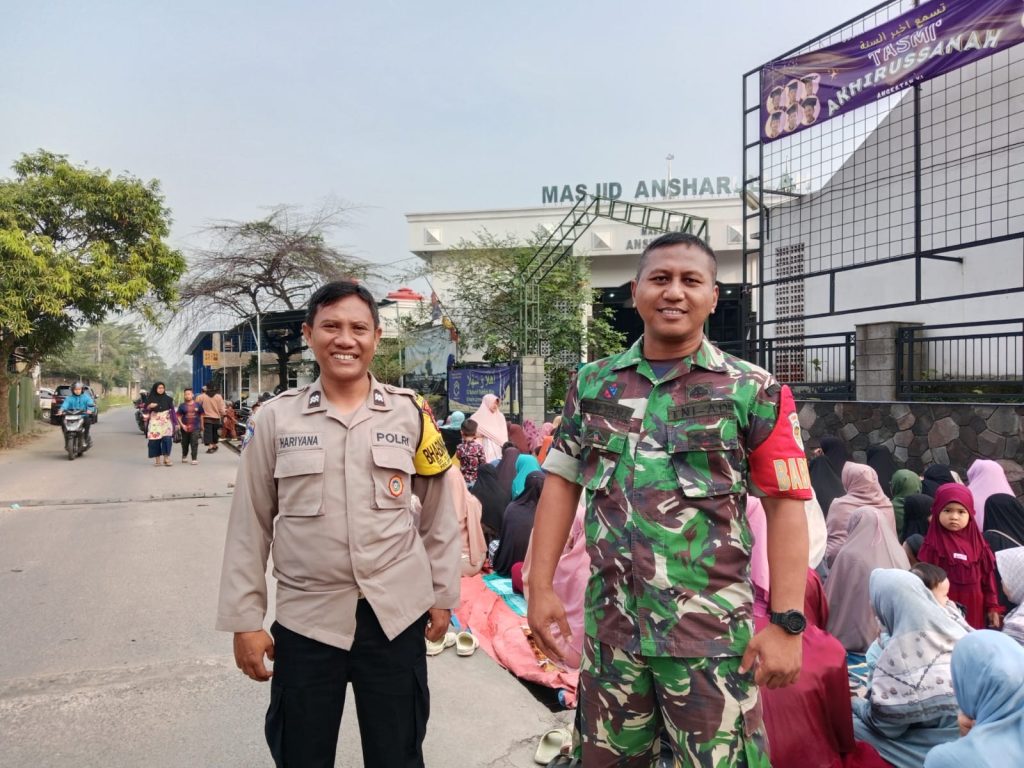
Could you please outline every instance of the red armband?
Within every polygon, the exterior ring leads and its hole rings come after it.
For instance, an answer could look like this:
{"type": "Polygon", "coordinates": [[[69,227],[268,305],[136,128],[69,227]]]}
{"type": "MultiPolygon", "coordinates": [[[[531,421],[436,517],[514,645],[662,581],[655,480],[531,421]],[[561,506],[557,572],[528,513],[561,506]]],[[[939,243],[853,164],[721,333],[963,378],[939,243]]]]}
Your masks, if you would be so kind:
{"type": "Polygon", "coordinates": [[[774,429],[766,440],[748,455],[751,481],[766,497],[808,500],[812,498],[811,485],[806,457],[801,437],[801,432],[792,394],[788,386],[782,386],[777,417],[774,429]]]}

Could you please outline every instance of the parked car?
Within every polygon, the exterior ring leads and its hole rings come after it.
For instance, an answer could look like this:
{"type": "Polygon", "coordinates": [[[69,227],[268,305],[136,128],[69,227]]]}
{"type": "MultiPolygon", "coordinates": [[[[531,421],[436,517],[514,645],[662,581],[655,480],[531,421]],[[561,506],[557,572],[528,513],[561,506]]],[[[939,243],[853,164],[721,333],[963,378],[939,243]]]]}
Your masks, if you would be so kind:
{"type": "MultiPolygon", "coordinates": [[[[72,387],[68,384],[58,385],[52,396],[49,417],[49,422],[54,425],[59,425],[61,421],[57,414],[61,404],[65,398],[72,393],[72,387]]],[[[90,394],[98,406],[98,398],[95,392],[89,386],[85,386],[84,390],[90,394]]],[[[93,424],[98,423],[98,408],[97,412],[91,416],[91,420],[93,424]]]]}
{"type": "Polygon", "coordinates": [[[43,418],[49,419],[52,403],[53,390],[47,388],[40,388],[37,392],[39,407],[42,412],[43,418]]]}

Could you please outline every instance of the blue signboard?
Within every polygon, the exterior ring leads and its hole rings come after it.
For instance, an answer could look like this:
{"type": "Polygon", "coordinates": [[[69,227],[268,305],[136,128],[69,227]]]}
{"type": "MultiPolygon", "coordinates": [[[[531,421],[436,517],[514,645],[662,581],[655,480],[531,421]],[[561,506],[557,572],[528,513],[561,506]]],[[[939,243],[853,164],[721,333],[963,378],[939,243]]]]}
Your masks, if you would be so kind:
{"type": "Polygon", "coordinates": [[[518,367],[514,362],[509,364],[489,366],[448,368],[448,397],[450,410],[461,410],[468,413],[474,412],[479,406],[485,394],[495,394],[502,400],[502,410],[509,411],[511,402],[515,399],[518,376],[518,367]]]}

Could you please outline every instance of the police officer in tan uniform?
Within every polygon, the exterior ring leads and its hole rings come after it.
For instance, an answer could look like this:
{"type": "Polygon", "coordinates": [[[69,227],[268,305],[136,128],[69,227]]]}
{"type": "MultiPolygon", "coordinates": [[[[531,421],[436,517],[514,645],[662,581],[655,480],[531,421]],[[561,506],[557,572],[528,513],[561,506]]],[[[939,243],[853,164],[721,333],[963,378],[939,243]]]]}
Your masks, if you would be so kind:
{"type": "Polygon", "coordinates": [[[228,527],[220,589],[217,629],[233,632],[236,665],[257,682],[272,679],[265,734],[277,767],[333,767],[347,683],[352,682],[366,768],[399,768],[423,765],[422,746],[429,710],[424,639],[442,639],[459,598],[461,544],[456,516],[444,474],[451,462],[428,407],[412,391],[381,384],[368,371],[382,332],[376,305],[368,291],[352,281],[326,284],[311,297],[303,334],[321,369],[320,379],[306,387],[285,392],[263,407],[251,441],[242,455],[228,527]],[[276,619],[269,634],[263,628],[267,604],[265,569],[271,551],[277,580],[276,619]],[[418,521],[412,513],[412,494],[423,503],[418,521]],[[272,673],[265,664],[264,657],[275,661],[272,673]]]}

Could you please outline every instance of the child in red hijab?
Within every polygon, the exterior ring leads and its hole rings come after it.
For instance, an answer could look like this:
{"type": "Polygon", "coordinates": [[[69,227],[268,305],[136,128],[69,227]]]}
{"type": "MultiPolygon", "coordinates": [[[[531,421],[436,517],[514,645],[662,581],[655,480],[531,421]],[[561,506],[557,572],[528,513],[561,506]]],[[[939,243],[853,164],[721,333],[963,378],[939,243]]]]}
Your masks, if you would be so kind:
{"type": "Polygon", "coordinates": [[[973,496],[967,487],[954,483],[947,483],[938,488],[931,511],[931,523],[917,556],[919,560],[939,566],[945,570],[950,582],[949,598],[964,607],[968,624],[977,629],[985,629],[987,619],[989,626],[1000,628],[1002,609],[999,602],[995,579],[995,558],[974,520],[975,516],[973,496]]]}

